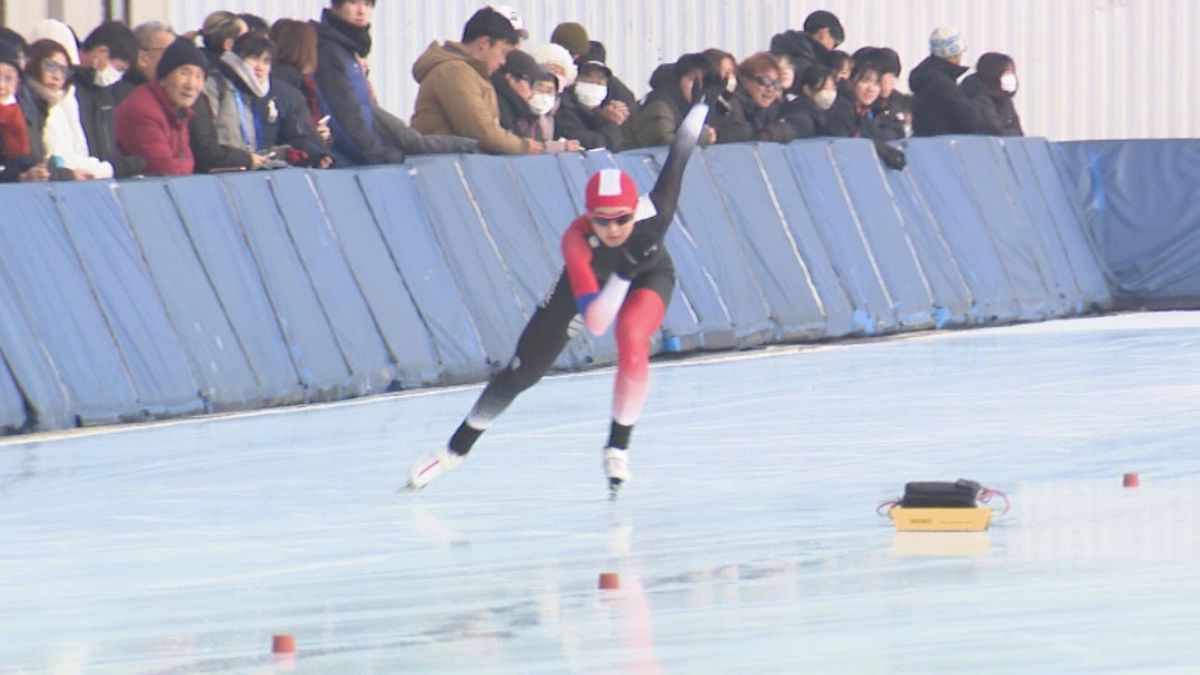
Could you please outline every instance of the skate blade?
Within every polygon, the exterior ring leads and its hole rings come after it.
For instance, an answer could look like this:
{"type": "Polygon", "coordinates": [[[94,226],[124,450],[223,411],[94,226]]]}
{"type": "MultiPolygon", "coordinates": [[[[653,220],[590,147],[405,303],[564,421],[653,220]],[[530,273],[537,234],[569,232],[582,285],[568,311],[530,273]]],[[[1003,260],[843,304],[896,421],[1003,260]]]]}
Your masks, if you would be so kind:
{"type": "Polygon", "coordinates": [[[622,479],[614,478],[609,478],[609,498],[615,500],[623,483],[622,479]]]}

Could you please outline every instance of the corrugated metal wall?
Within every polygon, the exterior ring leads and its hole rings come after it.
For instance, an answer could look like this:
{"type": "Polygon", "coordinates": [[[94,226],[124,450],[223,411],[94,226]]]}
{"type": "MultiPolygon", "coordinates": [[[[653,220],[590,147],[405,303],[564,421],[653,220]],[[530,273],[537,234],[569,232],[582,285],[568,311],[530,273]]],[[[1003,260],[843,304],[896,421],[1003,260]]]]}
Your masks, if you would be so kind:
{"type": "MultiPolygon", "coordinates": [[[[901,53],[906,72],[901,78],[906,88],[908,70],[927,54],[927,34],[939,23],[957,24],[968,42],[970,64],[984,51],[1002,51],[1014,56],[1022,85],[1016,101],[1027,133],[1059,140],[1141,137],[1200,137],[1200,65],[1200,43],[1195,36],[1200,8],[1195,0],[825,0],[819,3],[779,0],[507,0],[524,15],[534,43],[544,42],[557,22],[579,20],[608,47],[610,65],[636,91],[644,95],[649,74],[657,64],[686,52],[717,45],[741,57],[766,47],[772,35],[788,27],[799,27],[810,10],[823,7],[839,15],[847,29],[846,51],[865,45],[889,45],[901,53]]],[[[374,29],[373,79],[385,105],[407,117],[417,92],[410,65],[431,40],[459,39],[463,22],[482,4],[479,0],[446,0],[442,2],[379,0],[374,29]]],[[[255,12],[271,20],[282,16],[317,17],[326,0],[170,0],[170,22],[182,30],[199,26],[205,14],[215,8],[255,12]]]]}

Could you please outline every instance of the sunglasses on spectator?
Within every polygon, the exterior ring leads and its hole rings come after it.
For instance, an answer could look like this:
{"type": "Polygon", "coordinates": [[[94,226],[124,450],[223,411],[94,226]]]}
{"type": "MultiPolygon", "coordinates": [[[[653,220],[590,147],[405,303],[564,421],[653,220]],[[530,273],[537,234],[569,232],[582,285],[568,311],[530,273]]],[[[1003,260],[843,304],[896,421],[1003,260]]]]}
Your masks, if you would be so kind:
{"type": "Polygon", "coordinates": [[[65,75],[69,72],[70,66],[61,64],[51,59],[43,60],[43,69],[50,73],[56,73],[65,75]]]}
{"type": "Polygon", "coordinates": [[[781,83],[777,80],[764,76],[757,76],[752,78],[756,83],[764,87],[777,91],[782,91],[783,88],[781,83]]]}
{"type": "Polygon", "coordinates": [[[593,223],[600,227],[609,227],[614,225],[623,226],[631,222],[635,218],[635,213],[628,213],[614,216],[609,216],[594,214],[590,214],[590,218],[593,223]]]}

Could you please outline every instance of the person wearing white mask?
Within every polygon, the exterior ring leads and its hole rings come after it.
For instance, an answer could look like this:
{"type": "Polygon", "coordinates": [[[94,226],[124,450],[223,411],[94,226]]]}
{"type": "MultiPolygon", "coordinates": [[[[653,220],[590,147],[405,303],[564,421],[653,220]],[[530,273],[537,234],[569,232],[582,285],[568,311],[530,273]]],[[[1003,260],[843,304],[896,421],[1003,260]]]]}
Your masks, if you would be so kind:
{"type": "Polygon", "coordinates": [[[1014,62],[1010,56],[1002,53],[990,52],[981,55],[976,64],[976,72],[965,78],[960,86],[962,91],[978,111],[983,124],[983,133],[996,136],[1023,136],[1024,134],[1013,100],[1018,88],[1018,81],[1014,62]]]}
{"type": "Polygon", "coordinates": [[[808,138],[827,134],[825,130],[827,111],[832,107],[837,98],[837,89],[836,76],[832,69],[815,64],[796,76],[796,83],[799,96],[786,104],[782,118],[794,127],[798,138],[808,138]]]}
{"type": "Polygon", "coordinates": [[[137,59],[138,51],[138,44],[133,32],[130,28],[121,22],[111,21],[102,24],[93,30],[83,42],[80,54],[80,69],[89,69],[94,72],[93,80],[98,87],[107,87],[118,83],[137,59]]]}
{"type": "Polygon", "coordinates": [[[608,96],[608,83],[612,73],[602,61],[590,60],[580,62],[577,80],[563,92],[559,108],[556,114],[556,127],[559,135],[576,141],[585,149],[605,148],[613,152],[621,151],[627,144],[626,134],[622,126],[629,117],[628,110],[622,111],[616,107],[603,105],[608,96]]]}
{"type": "Polygon", "coordinates": [[[72,78],[79,107],[79,116],[91,154],[110,163],[117,179],[141,174],[146,166],[142,158],[120,156],[116,142],[115,109],[119,101],[116,86],[137,60],[138,44],[133,31],[120,22],[112,21],[102,24],[92,31],[84,41],[79,56],[79,66],[75,68],[72,78]]]}

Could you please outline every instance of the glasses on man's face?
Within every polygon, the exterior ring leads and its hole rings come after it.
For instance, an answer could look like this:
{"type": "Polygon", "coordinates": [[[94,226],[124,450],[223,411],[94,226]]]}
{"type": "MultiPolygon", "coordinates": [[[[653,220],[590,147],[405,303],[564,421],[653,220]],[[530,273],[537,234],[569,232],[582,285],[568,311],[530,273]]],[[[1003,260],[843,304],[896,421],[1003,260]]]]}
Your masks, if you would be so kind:
{"type": "Polygon", "coordinates": [[[57,62],[53,60],[48,59],[43,62],[43,68],[46,72],[66,75],[69,70],[69,66],[57,62]]]}
{"type": "Polygon", "coordinates": [[[782,84],[777,80],[764,76],[759,76],[752,78],[756,83],[764,87],[778,92],[782,90],[782,84]]]}
{"type": "Polygon", "coordinates": [[[623,226],[629,224],[636,215],[632,213],[609,216],[595,214],[591,214],[590,218],[593,224],[600,227],[623,226]]]}

